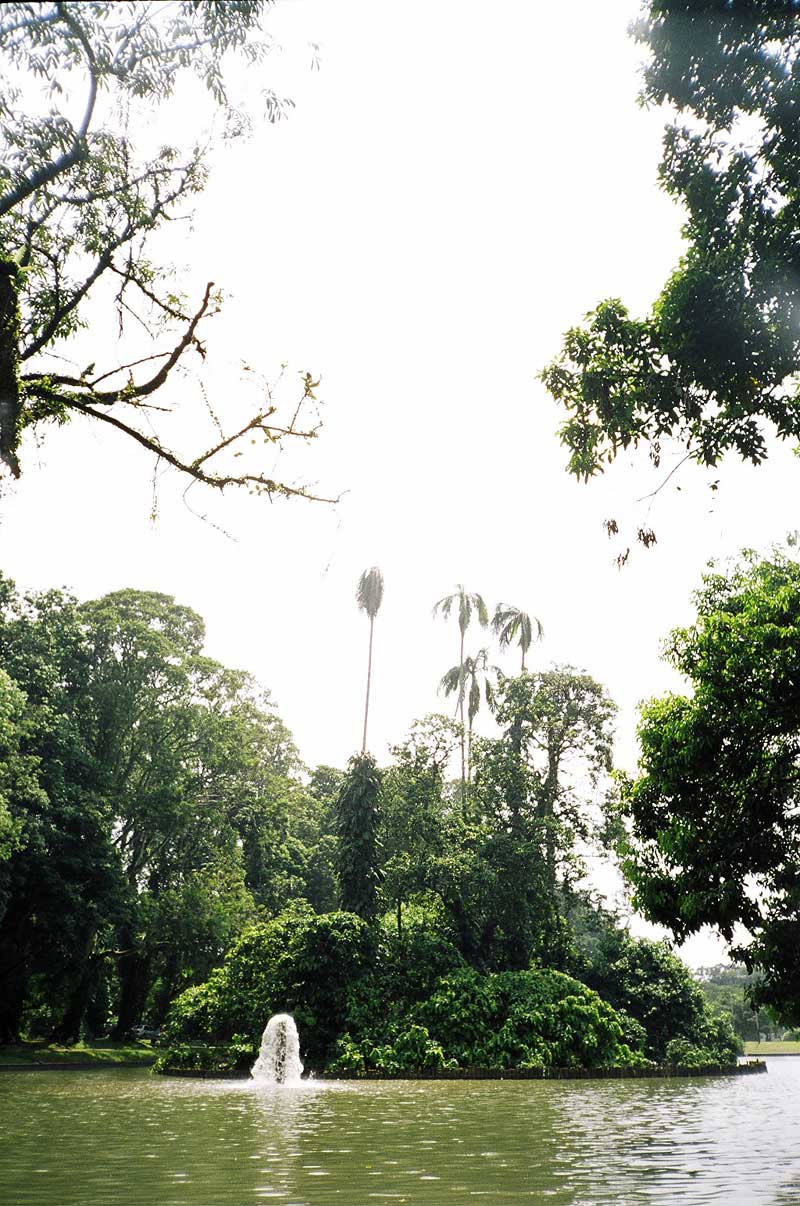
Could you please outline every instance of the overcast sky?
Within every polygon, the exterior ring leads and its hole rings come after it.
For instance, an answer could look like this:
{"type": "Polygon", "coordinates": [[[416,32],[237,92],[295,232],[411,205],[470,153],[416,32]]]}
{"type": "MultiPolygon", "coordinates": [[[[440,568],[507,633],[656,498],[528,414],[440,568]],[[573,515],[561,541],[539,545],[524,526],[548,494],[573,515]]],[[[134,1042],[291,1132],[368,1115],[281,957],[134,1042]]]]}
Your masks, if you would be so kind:
{"type": "MultiPolygon", "coordinates": [[[[636,107],[638,50],[625,32],[638,7],[630,0],[575,0],[569,5],[458,1],[282,0],[267,21],[285,49],[239,85],[250,101],[268,84],[297,101],[287,121],[258,127],[251,141],[219,153],[191,230],[176,232],[171,250],[193,284],[213,279],[230,294],[224,312],[207,331],[208,343],[227,368],[212,375],[214,405],[222,412],[239,387],[241,356],[274,379],[286,361],[287,398],[301,369],[321,376],[324,427],[313,449],[294,453],[285,469],[342,498],[338,506],[189,497],[218,527],[201,521],[184,505],[181,484],[161,476],[153,521],[152,466],[122,438],[77,424],[26,448],[24,479],[0,501],[1,567],[24,587],[67,586],[83,599],[127,586],[168,592],[205,616],[210,655],[252,671],[269,688],[307,763],[343,764],[359,746],[368,628],[353,599],[360,572],[375,563],[385,574],[385,600],[377,623],[369,745],[380,761],[421,714],[446,708],[435,685],[459,654],[455,626],[431,619],[431,605],[461,582],[494,603],[510,602],[540,616],[547,632],[530,668],[566,661],[596,676],[619,704],[618,759],[634,767],[636,703],[679,683],[659,659],[659,644],[670,628],[691,618],[690,596],[708,559],[781,539],[797,522],[795,461],[786,449],[756,472],[732,465],[710,478],[687,466],[652,504],[636,501],[658,484],[641,458],[621,462],[588,488],[568,478],[556,432],[560,417],[535,375],[558,350],[561,333],[605,296],[620,296],[637,313],[648,308],[680,254],[680,213],[656,187],[660,137],[665,115],[636,107]],[[659,542],[619,572],[601,522],[612,515],[629,529],[648,516],[659,542]],[[312,70],[310,41],[320,45],[319,70],[312,70]]],[[[189,105],[174,123],[191,137],[189,105]]],[[[696,946],[688,957],[705,960],[713,948],[696,946]]]]}

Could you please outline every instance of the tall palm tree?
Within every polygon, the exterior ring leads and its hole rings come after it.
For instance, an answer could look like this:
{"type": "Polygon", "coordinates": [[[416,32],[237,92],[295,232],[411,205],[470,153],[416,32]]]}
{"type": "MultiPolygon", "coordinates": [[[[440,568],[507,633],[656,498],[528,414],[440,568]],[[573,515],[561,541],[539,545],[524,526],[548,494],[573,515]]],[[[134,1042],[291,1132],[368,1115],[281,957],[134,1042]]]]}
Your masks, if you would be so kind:
{"type": "Polygon", "coordinates": [[[510,605],[498,604],[492,622],[492,628],[498,638],[501,647],[509,647],[515,639],[521,650],[521,673],[525,673],[525,657],[534,639],[534,630],[536,640],[541,640],[544,634],[544,630],[540,620],[510,605]]]}
{"type": "Polygon", "coordinates": [[[362,756],[366,750],[368,715],[370,695],[374,621],[382,602],[384,585],[382,573],[378,567],[374,566],[363,572],[359,580],[356,595],[356,599],[359,609],[367,612],[370,622],[368,666],[362,747],[362,756]]]}
{"type": "Polygon", "coordinates": [[[457,709],[462,711],[465,700],[467,705],[467,782],[471,781],[471,756],[473,725],[481,704],[481,686],[483,686],[483,696],[491,712],[495,708],[495,684],[501,676],[500,668],[489,663],[489,654],[487,648],[483,648],[474,656],[467,655],[460,665],[452,667],[440,680],[440,689],[447,695],[458,692],[457,709]]]}
{"type": "Polygon", "coordinates": [[[468,593],[462,584],[458,584],[455,591],[439,600],[433,607],[433,616],[440,614],[447,619],[457,605],[457,610],[460,639],[459,660],[458,665],[462,686],[459,692],[457,706],[461,727],[461,793],[462,811],[466,812],[466,759],[464,713],[465,692],[463,688],[464,674],[464,643],[466,633],[474,614],[482,627],[487,627],[489,619],[487,607],[481,595],[477,593],[468,593]]]}

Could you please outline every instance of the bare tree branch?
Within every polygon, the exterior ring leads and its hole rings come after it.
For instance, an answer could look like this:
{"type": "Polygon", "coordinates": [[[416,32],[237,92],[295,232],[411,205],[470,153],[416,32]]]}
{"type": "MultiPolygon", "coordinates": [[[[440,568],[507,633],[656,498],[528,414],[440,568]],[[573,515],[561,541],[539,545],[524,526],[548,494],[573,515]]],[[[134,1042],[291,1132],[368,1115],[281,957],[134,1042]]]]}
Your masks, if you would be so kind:
{"type": "Polygon", "coordinates": [[[245,486],[257,493],[304,498],[310,501],[334,503],[339,499],[314,494],[304,487],[294,487],[259,474],[247,473],[239,474],[216,474],[203,469],[202,465],[209,458],[204,454],[197,462],[184,459],[169,450],[156,437],[149,437],[109,412],[98,410],[76,397],[42,389],[38,395],[52,402],[60,404],[115,427],[150,452],[181,472],[204,484],[222,491],[228,486],[245,486]]]}

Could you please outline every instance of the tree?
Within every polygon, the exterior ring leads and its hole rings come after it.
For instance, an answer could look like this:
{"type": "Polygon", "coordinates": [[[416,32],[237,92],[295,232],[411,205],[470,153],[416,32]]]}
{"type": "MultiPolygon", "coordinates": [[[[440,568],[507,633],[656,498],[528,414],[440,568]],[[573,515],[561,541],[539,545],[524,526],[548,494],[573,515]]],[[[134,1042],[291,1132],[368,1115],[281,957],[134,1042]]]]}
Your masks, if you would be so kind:
{"type": "Polygon", "coordinates": [[[499,641],[500,647],[509,647],[515,639],[521,651],[521,666],[520,673],[525,674],[525,657],[533,641],[535,628],[537,640],[541,640],[544,634],[544,630],[540,620],[510,605],[498,604],[492,622],[492,628],[499,641]]]}
{"type": "MultiPolygon", "coordinates": [[[[635,28],[635,36],[651,50],[641,98],[648,105],[672,104],[679,118],[665,129],[660,175],[663,188],[686,209],[685,253],[647,318],[632,318],[620,300],[605,300],[579,325],[566,333],[561,354],[541,373],[548,390],[568,412],[560,435],[569,452],[569,470],[584,480],[601,471],[624,449],[644,443],[657,467],[667,438],[676,438],[686,459],[714,467],[728,450],[757,465],[768,455],[767,431],[782,439],[800,436],[800,412],[796,404],[796,376],[800,362],[800,283],[795,220],[800,200],[800,174],[796,153],[796,81],[793,66],[800,48],[800,28],[792,5],[688,3],[684,0],[650,0],[644,19],[635,28]]],[[[650,529],[640,529],[639,538],[651,543],[650,529]]]]}
{"type": "Polygon", "coordinates": [[[697,619],[689,628],[674,630],[666,646],[666,659],[690,681],[692,695],[670,695],[644,705],[639,728],[640,758],[638,776],[621,782],[620,810],[630,830],[621,843],[624,870],[633,884],[635,904],[651,919],[669,927],[679,941],[708,924],[734,945],[731,954],[761,976],[750,989],[753,1004],[772,1006],[788,1025],[800,1021],[800,880],[798,796],[800,776],[800,564],[778,550],[762,561],[750,552],[724,571],[709,571],[696,597],[697,619]]]}
{"type": "Polygon", "coordinates": [[[678,1039],[697,1047],[712,1047],[711,1057],[707,1062],[732,1063],[736,1055],[728,1037],[728,1047],[719,1052],[713,1051],[726,1032],[716,1033],[712,1012],[690,970],[670,949],[667,942],[633,938],[623,930],[606,930],[590,970],[582,978],[617,1010],[622,1010],[643,1026],[646,1033],[646,1055],[658,1063],[666,1062],[668,1045],[678,1039]]]}
{"type": "Polygon", "coordinates": [[[718,965],[696,969],[697,983],[713,1011],[729,1014],[735,1033],[741,1040],[759,1042],[762,1037],[767,1040],[783,1040],[786,1036],[785,1029],[775,1022],[768,1010],[758,1011],[751,1006],[747,995],[753,986],[753,977],[741,965],[718,965]]]}
{"type": "Polygon", "coordinates": [[[434,605],[433,612],[434,617],[439,613],[446,619],[457,604],[458,624],[460,636],[459,657],[459,674],[462,687],[459,692],[457,707],[462,730],[461,743],[461,793],[462,811],[466,811],[466,760],[464,714],[465,691],[463,690],[464,674],[464,648],[465,636],[474,614],[482,627],[488,626],[488,611],[482,596],[477,593],[468,593],[462,584],[458,584],[454,593],[442,598],[434,605]]]}
{"type": "Polygon", "coordinates": [[[374,622],[382,602],[384,585],[382,573],[379,568],[374,566],[370,569],[363,572],[359,580],[356,597],[359,609],[367,613],[370,623],[368,665],[363,734],[362,745],[362,756],[366,751],[367,731],[371,678],[374,622]]]}
{"type": "MultiPolygon", "coordinates": [[[[22,834],[20,799],[26,800],[41,793],[38,776],[39,766],[35,758],[21,754],[21,746],[25,738],[24,719],[27,700],[24,694],[4,670],[0,669],[0,882],[2,882],[2,865],[21,844],[22,834]]],[[[4,899],[0,888],[0,919],[4,910],[4,899]]]]}
{"type": "Polygon", "coordinates": [[[351,758],[336,801],[336,831],[338,839],[337,859],[340,889],[340,906],[344,911],[355,913],[366,920],[372,919],[377,911],[377,892],[382,879],[381,852],[379,835],[381,775],[371,755],[364,754],[351,758]]]}
{"type": "Polygon", "coordinates": [[[459,726],[451,719],[438,715],[429,715],[413,724],[406,740],[392,749],[393,763],[384,774],[381,793],[382,814],[381,821],[383,867],[382,897],[395,911],[398,940],[403,941],[403,905],[411,899],[430,898],[440,885],[439,860],[453,854],[452,804],[446,794],[446,774],[448,765],[459,739],[459,726]]]}
{"type": "Polygon", "coordinates": [[[496,684],[501,673],[499,668],[490,664],[488,650],[483,647],[475,656],[467,655],[461,664],[450,668],[441,679],[440,688],[446,696],[457,693],[457,710],[463,716],[463,704],[467,701],[467,783],[471,782],[472,774],[472,741],[474,720],[480,708],[482,694],[490,711],[494,711],[496,684]]]}
{"type": "Polygon", "coordinates": [[[6,735],[6,796],[16,840],[0,870],[0,1043],[17,1040],[25,1011],[34,1001],[42,1013],[45,1027],[56,1023],[82,986],[94,936],[112,925],[122,905],[120,864],[111,839],[111,815],[98,784],[96,770],[81,718],[89,665],[76,601],[56,591],[22,598],[8,579],[0,579],[0,659],[13,686],[5,698],[6,715],[15,730],[6,735]],[[27,770],[27,783],[18,771],[27,770]]]}
{"type": "Polygon", "coordinates": [[[505,784],[501,800],[512,829],[523,821],[523,815],[534,816],[542,827],[544,859],[551,885],[555,885],[558,869],[563,871],[572,857],[576,841],[585,840],[597,825],[591,814],[594,789],[611,768],[613,718],[617,709],[599,682],[567,665],[547,671],[504,680],[498,695],[496,719],[504,730],[503,741],[494,747],[508,764],[509,783],[505,784]],[[519,761],[522,765],[521,797],[516,791],[519,761]]]}
{"type": "MultiPolygon", "coordinates": [[[[202,81],[234,133],[246,124],[228,102],[222,65],[236,56],[252,63],[262,60],[266,45],[256,40],[264,0],[234,0],[226,4],[189,0],[166,5],[70,1],[54,3],[6,3],[0,16],[0,52],[6,61],[0,88],[0,471],[19,477],[22,435],[80,416],[114,428],[189,479],[220,490],[233,485],[269,495],[312,495],[305,488],[276,480],[256,461],[233,461],[253,445],[273,449],[287,439],[311,439],[317,430],[302,414],[315,400],[313,376],[304,374],[300,401],[290,419],[282,420],[269,390],[253,412],[237,417],[224,429],[210,405],[208,445],[182,451],[157,414],[176,405],[173,391],[165,402],[159,391],[173,385],[189,354],[206,355],[200,324],[217,310],[221,299],[212,282],[192,305],[176,293],[171,267],[155,263],[147,251],[152,236],[180,214],[205,185],[208,148],[198,143],[145,152],[135,136],[142,115],[163,106],[195,77],[202,81]],[[119,356],[101,365],[105,334],[86,368],[65,372],[64,341],[92,319],[86,307],[95,297],[116,308],[120,338],[131,319],[135,330],[119,356]],[[79,118],[75,116],[75,95],[83,97],[79,118]]],[[[284,103],[268,92],[268,112],[275,120],[284,103]]]]}
{"type": "Polygon", "coordinates": [[[206,976],[258,905],[267,914],[308,891],[316,873],[313,848],[319,837],[314,801],[307,798],[299,781],[301,766],[289,733],[247,675],[226,668],[202,655],[204,628],[200,616],[166,596],[127,589],[83,605],[56,591],[20,599],[9,582],[0,579],[0,653],[11,687],[0,677],[0,801],[10,809],[10,836],[4,827],[0,860],[0,1040],[14,1038],[27,1019],[64,1039],[75,1038],[83,1025],[103,1026],[112,1011],[121,1035],[144,1013],[157,1021],[180,989],[206,976]]]}
{"type": "Polygon", "coordinates": [[[570,885],[583,871],[577,845],[586,843],[600,830],[597,789],[610,768],[612,723],[615,707],[599,683],[569,667],[557,667],[551,671],[503,679],[498,692],[495,718],[503,731],[501,738],[479,742],[474,794],[487,831],[484,856],[496,874],[495,925],[502,934],[504,957],[512,967],[526,967],[533,953],[550,966],[564,966],[569,960],[569,927],[565,921],[570,885]]]}

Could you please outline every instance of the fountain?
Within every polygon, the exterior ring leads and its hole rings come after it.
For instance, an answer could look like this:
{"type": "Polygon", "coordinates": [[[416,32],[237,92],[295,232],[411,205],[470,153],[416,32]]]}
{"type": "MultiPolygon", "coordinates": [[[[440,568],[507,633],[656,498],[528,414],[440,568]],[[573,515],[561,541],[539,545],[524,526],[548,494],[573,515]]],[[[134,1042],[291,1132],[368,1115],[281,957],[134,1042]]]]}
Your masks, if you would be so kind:
{"type": "Polygon", "coordinates": [[[303,1065],[300,1060],[299,1037],[294,1019],[289,1014],[277,1014],[270,1018],[264,1031],[259,1055],[251,1071],[251,1078],[262,1083],[281,1084],[296,1084],[300,1082],[303,1071],[303,1065]]]}

